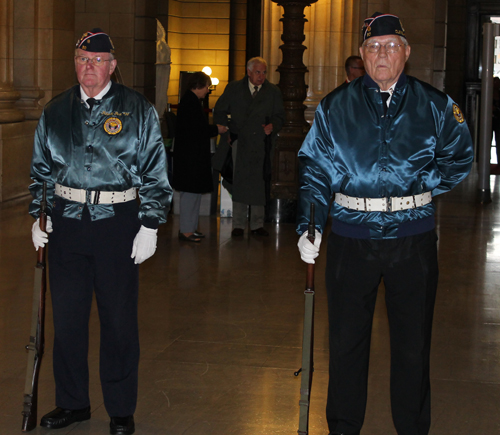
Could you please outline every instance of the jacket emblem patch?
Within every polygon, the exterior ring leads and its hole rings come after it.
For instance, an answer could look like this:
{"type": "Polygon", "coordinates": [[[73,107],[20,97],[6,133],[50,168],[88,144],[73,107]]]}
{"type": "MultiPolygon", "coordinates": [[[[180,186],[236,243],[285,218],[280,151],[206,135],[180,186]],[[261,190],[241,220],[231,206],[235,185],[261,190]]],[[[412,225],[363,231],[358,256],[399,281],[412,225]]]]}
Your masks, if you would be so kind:
{"type": "Polygon", "coordinates": [[[111,135],[115,135],[119,133],[122,129],[122,124],[121,120],[115,117],[110,117],[105,121],[104,125],[104,129],[107,133],[111,135]]]}
{"type": "Polygon", "coordinates": [[[460,108],[459,108],[457,104],[453,104],[453,113],[455,118],[459,123],[463,123],[464,121],[464,117],[460,108]]]}

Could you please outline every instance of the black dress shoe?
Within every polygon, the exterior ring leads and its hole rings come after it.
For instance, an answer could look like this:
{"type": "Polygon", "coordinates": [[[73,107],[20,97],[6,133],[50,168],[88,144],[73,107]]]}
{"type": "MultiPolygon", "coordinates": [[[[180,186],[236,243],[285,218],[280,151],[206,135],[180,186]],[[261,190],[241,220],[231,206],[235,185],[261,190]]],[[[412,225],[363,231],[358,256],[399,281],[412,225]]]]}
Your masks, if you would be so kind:
{"type": "Polygon", "coordinates": [[[240,237],[244,235],[244,230],[240,228],[234,228],[231,233],[231,236],[234,237],[240,237]]]}
{"type": "Polygon", "coordinates": [[[90,419],[90,406],[85,408],[76,410],[63,409],[58,407],[41,418],[40,426],[52,429],[57,429],[66,427],[73,423],[88,420],[90,419]]]}
{"type": "Polygon", "coordinates": [[[110,435],[132,435],[135,431],[134,417],[133,415],[125,417],[111,417],[110,426],[110,435]]]}
{"type": "Polygon", "coordinates": [[[201,238],[195,235],[195,233],[192,234],[188,236],[184,235],[183,233],[179,232],[178,236],[179,240],[184,241],[199,243],[201,242],[201,238]]]}
{"type": "Polygon", "coordinates": [[[194,231],[193,235],[198,238],[205,238],[205,235],[202,233],[196,230],[197,231],[194,231]]]}
{"type": "Polygon", "coordinates": [[[269,233],[262,227],[259,228],[254,230],[251,230],[251,232],[253,235],[264,236],[266,237],[269,236],[269,233]]]}

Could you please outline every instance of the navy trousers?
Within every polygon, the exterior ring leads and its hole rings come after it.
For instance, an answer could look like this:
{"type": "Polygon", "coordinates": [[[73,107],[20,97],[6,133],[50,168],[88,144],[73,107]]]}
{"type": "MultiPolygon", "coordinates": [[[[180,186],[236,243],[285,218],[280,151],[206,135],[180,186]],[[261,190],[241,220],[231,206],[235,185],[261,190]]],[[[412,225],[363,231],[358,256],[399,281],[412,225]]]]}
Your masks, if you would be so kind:
{"type": "Polygon", "coordinates": [[[438,277],[437,252],[437,236],[434,230],[422,234],[397,239],[377,240],[347,238],[331,233],[328,239],[326,278],[329,312],[330,354],[327,417],[330,431],[347,435],[358,435],[363,425],[367,398],[367,386],[372,322],[378,287],[383,277],[386,294],[386,302],[390,331],[391,359],[391,402],[393,421],[398,435],[427,435],[430,427],[430,385],[429,366],[432,323],[438,277]]]}
{"type": "Polygon", "coordinates": [[[55,331],[53,355],[53,366],[56,388],[56,406],[67,409],[80,409],[90,405],[89,392],[89,371],[87,362],[89,342],[89,319],[93,295],[95,291],[100,323],[100,376],[105,406],[109,416],[122,417],[134,414],[137,398],[139,347],[138,324],[138,267],[130,257],[133,241],[140,227],[137,202],[132,201],[114,206],[115,217],[92,221],[87,206],[83,206],[81,220],[62,217],[65,201],[57,199],[52,215],[53,227],[49,245],[49,278],[55,331]]]}

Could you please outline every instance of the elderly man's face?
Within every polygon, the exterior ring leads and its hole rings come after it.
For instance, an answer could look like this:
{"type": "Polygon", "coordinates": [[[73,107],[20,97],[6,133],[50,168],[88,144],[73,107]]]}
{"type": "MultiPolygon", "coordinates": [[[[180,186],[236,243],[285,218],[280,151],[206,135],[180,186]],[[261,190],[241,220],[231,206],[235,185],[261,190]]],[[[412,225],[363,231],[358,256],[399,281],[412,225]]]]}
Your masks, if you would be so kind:
{"type": "Polygon", "coordinates": [[[84,50],[78,49],[75,58],[75,68],[78,81],[88,96],[93,97],[97,95],[108,83],[115,69],[117,63],[116,59],[110,60],[110,53],[103,53],[89,52],[84,50]],[[90,59],[98,58],[102,58],[102,63],[98,66],[89,61],[83,64],[78,63],[78,57],[90,59]]]}
{"type": "Polygon", "coordinates": [[[253,66],[252,70],[248,69],[247,68],[247,72],[250,82],[255,86],[259,86],[263,84],[266,78],[267,70],[267,68],[265,64],[261,63],[255,63],[253,66]]]}
{"type": "Polygon", "coordinates": [[[405,47],[401,39],[396,35],[385,35],[387,36],[373,37],[366,40],[360,50],[360,54],[364,62],[366,72],[379,86],[382,90],[386,90],[396,82],[404,69],[404,66],[410,55],[410,46],[405,47]],[[387,53],[385,45],[392,42],[396,44],[401,44],[398,51],[394,53],[387,53]],[[368,51],[367,44],[379,43],[381,46],[379,51],[374,53],[368,51]]]}

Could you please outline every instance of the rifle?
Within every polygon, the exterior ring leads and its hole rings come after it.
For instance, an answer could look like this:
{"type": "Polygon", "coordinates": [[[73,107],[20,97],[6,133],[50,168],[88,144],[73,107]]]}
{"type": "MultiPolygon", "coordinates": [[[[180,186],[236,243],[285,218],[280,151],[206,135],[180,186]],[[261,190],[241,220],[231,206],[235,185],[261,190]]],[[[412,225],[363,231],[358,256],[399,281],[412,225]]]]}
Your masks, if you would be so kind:
{"type": "MultiPolygon", "coordinates": [[[[294,372],[295,377],[301,372],[301,378],[300,399],[299,404],[300,408],[299,413],[299,424],[298,435],[308,435],[310,396],[312,384],[313,366],[313,352],[314,330],[314,264],[307,264],[306,287],[304,292],[305,296],[305,308],[303,332],[302,361],[302,366],[298,371],[294,372]]],[[[308,239],[313,245],[315,238],[314,209],[314,203],[310,204],[310,221],[308,225],[308,239]]]]}
{"type": "MultiPolygon", "coordinates": [[[[38,385],[41,361],[44,351],[44,326],[45,310],[46,276],[45,247],[40,247],[37,252],[37,262],[35,268],[34,290],[32,312],[32,319],[30,335],[30,342],[26,347],[28,354],[28,361],[25,386],[24,398],[22,432],[30,431],[36,427],[37,421],[38,385]]],[[[39,224],[42,231],[46,231],[47,215],[46,211],[47,207],[47,185],[44,181],[42,199],[40,206],[39,224]]]]}

